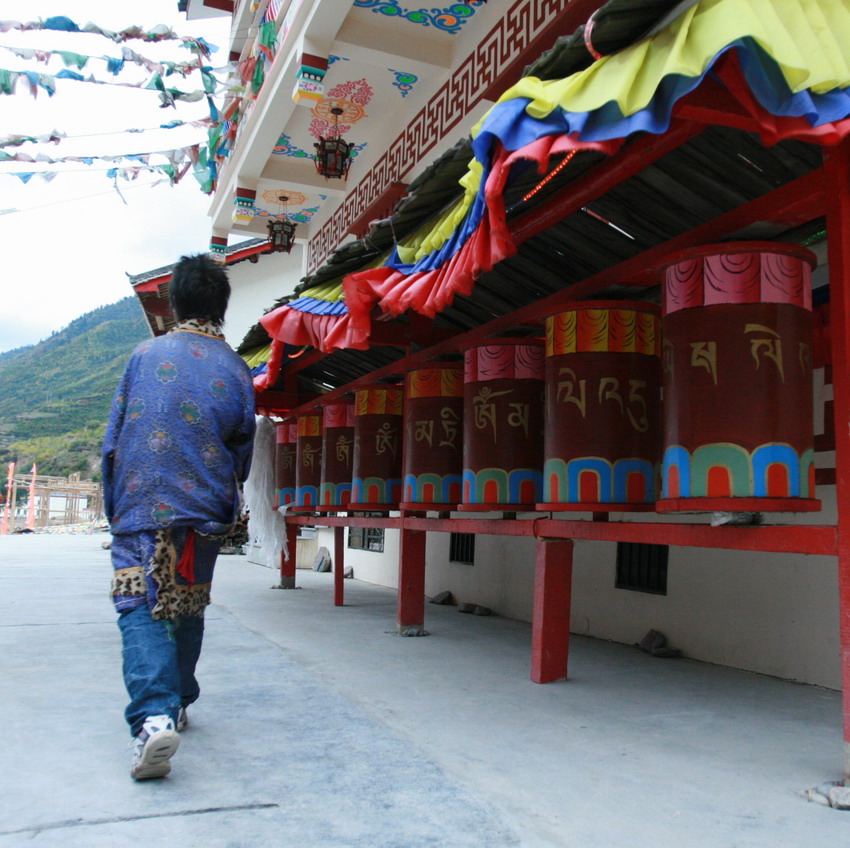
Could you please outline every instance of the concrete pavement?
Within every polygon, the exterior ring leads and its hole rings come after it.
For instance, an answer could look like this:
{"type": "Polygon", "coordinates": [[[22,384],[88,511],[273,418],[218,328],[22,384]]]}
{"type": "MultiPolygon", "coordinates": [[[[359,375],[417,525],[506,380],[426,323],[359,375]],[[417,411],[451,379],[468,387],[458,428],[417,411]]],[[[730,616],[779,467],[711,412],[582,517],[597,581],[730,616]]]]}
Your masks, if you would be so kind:
{"type": "Polygon", "coordinates": [[[168,779],[139,783],[130,780],[119,637],[108,596],[109,554],[100,547],[106,536],[0,536],[0,576],[5,614],[0,622],[3,728],[0,752],[0,846],[101,847],[126,845],[327,848],[502,848],[591,848],[739,848],[805,848],[850,840],[850,814],[805,802],[797,791],[840,776],[841,706],[839,693],[684,660],[659,660],[627,647],[575,637],[569,682],[539,686],[529,682],[530,627],[501,617],[460,616],[454,608],[428,605],[428,638],[406,639],[394,635],[394,591],[348,580],[345,608],[332,606],[332,575],[299,571],[297,591],[272,590],[278,575],[237,556],[220,557],[199,673],[202,691],[168,779]]]}

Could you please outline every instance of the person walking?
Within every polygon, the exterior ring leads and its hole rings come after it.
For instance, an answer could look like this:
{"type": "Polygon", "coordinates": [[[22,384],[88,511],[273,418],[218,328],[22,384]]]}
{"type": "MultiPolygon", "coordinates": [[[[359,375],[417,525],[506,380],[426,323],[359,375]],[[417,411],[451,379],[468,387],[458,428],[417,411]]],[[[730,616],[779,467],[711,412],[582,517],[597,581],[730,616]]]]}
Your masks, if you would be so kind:
{"type": "Polygon", "coordinates": [[[141,343],[131,355],[115,395],[101,453],[105,510],[112,534],[113,599],[122,636],[124,681],[131,700],[124,713],[134,739],[131,775],[136,780],[165,777],[187,721],[186,709],[201,693],[194,673],[203,641],[205,607],[209,604],[214,565],[222,541],[240,516],[241,486],[249,472],[255,426],[254,394],[250,369],[225,340],[221,329],[231,290],[225,269],[203,254],[182,257],[172,270],[170,297],[177,324],[168,334],[141,343]]]}

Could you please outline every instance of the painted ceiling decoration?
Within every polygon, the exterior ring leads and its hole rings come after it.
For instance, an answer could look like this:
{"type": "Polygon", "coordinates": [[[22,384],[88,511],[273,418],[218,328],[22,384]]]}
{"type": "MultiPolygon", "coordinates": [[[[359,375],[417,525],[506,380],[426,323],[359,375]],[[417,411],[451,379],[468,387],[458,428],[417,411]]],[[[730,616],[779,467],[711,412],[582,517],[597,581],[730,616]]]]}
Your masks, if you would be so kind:
{"type": "Polygon", "coordinates": [[[262,194],[262,198],[269,203],[280,203],[280,196],[286,196],[286,203],[295,206],[302,205],[307,202],[307,197],[301,192],[292,190],[285,188],[265,190],[262,194]]]}
{"type": "Polygon", "coordinates": [[[286,133],[282,133],[272,151],[273,154],[298,158],[312,159],[312,155],[294,145],[290,136],[286,133]]]}
{"type": "Polygon", "coordinates": [[[305,207],[293,212],[278,213],[267,210],[257,206],[253,206],[253,213],[256,217],[284,219],[299,223],[309,223],[318,212],[320,208],[320,204],[312,207],[305,207]]]}
{"type": "Polygon", "coordinates": [[[395,81],[391,84],[400,91],[403,99],[413,90],[413,86],[419,81],[419,77],[411,73],[404,72],[393,69],[387,69],[395,75],[395,81]]]}
{"type": "Polygon", "coordinates": [[[354,6],[365,9],[390,17],[402,19],[414,24],[431,27],[450,34],[457,34],[465,22],[475,14],[477,8],[484,4],[484,0],[468,0],[462,3],[455,3],[445,7],[410,9],[401,6],[397,0],[355,0],[354,6]]]}
{"type": "Polygon", "coordinates": [[[368,116],[365,109],[374,95],[374,91],[365,78],[354,81],[350,80],[336,85],[312,109],[313,120],[310,125],[309,132],[315,138],[338,138],[350,130],[353,124],[368,116]],[[342,109],[338,114],[339,122],[333,119],[337,116],[332,113],[331,109],[342,109]]]}

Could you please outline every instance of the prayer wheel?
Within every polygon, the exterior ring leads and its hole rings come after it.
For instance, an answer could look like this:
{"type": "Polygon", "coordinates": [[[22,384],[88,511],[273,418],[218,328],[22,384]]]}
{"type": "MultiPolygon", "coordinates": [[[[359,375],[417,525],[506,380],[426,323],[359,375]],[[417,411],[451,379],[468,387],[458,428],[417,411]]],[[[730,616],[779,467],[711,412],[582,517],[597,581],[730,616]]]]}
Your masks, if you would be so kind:
{"type": "Polygon", "coordinates": [[[462,503],[458,508],[468,510],[534,508],[542,495],[543,397],[544,391],[544,347],[541,339],[495,339],[466,349],[464,367],[464,434],[462,503]]]}
{"type": "Polygon", "coordinates": [[[320,507],[336,507],[345,506],[351,501],[352,485],[352,470],[354,435],[354,406],[352,401],[325,404],[323,411],[322,474],[319,501],[320,507]]]}
{"type": "Polygon", "coordinates": [[[322,414],[317,412],[297,416],[296,488],[296,506],[310,508],[318,504],[322,473],[322,414]]]}
{"type": "Polygon", "coordinates": [[[452,506],[460,502],[463,464],[463,366],[455,363],[433,363],[425,367],[412,370],[406,375],[405,394],[405,424],[403,501],[408,505],[452,506]]]}
{"type": "Polygon", "coordinates": [[[816,261],[812,253],[795,245],[770,242],[742,242],[698,247],[671,256],[664,266],[663,363],[664,420],[663,433],[662,498],[657,505],[658,511],[807,511],[821,508],[814,498],[811,273],[816,261]]]}
{"type": "Polygon", "coordinates": [[[275,508],[294,504],[296,496],[296,454],[297,426],[294,421],[286,421],[276,424],[275,467],[275,508]]]}
{"type": "Polygon", "coordinates": [[[377,384],[356,391],[354,410],[354,449],[352,475],[352,501],[350,506],[367,506],[371,508],[386,508],[397,507],[401,494],[403,389],[383,384],[377,384]]]}
{"type": "Polygon", "coordinates": [[[594,302],[586,301],[546,318],[546,408],[543,475],[544,502],[538,507],[548,510],[585,510],[601,511],[651,508],[657,498],[661,448],[660,308],[652,304],[619,301],[594,302]]]}

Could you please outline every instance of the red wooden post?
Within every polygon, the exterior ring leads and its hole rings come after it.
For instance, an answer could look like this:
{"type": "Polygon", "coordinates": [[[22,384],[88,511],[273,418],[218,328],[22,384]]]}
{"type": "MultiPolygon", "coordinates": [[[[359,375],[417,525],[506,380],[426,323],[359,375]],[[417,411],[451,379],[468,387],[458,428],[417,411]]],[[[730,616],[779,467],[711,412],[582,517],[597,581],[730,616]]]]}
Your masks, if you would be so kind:
{"type": "Polygon", "coordinates": [[[422,531],[402,529],[400,533],[398,603],[397,612],[398,634],[405,636],[423,636],[427,634],[424,628],[425,560],[426,546],[426,533],[422,531]]]}
{"type": "Polygon", "coordinates": [[[573,541],[569,540],[537,539],[534,597],[532,629],[532,657],[531,680],[537,683],[546,683],[567,678],[569,646],[572,570],[573,541]]]}
{"type": "Polygon", "coordinates": [[[345,529],[342,525],[334,528],[334,557],[333,561],[334,573],[334,606],[344,606],[344,553],[345,549],[344,540],[345,529]]]}
{"type": "Polygon", "coordinates": [[[838,147],[825,149],[824,173],[826,190],[828,246],[830,277],[830,326],[833,377],[836,455],[836,484],[838,541],[839,617],[843,693],[844,739],[844,782],[850,786],[850,528],[848,524],[850,504],[850,362],[850,338],[848,324],[848,310],[850,306],[850,198],[850,139],[845,139],[838,147]]]}
{"type": "Polygon", "coordinates": [[[288,558],[282,549],[280,556],[280,589],[292,589],[296,588],[295,581],[296,563],[297,541],[298,525],[287,523],[286,527],[287,545],[289,554],[288,558]]]}

